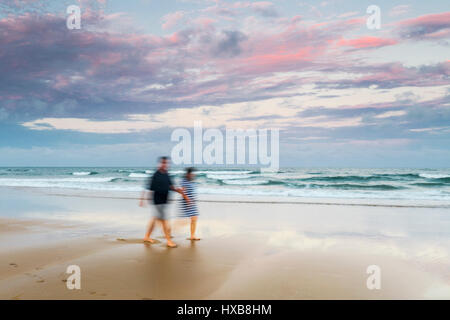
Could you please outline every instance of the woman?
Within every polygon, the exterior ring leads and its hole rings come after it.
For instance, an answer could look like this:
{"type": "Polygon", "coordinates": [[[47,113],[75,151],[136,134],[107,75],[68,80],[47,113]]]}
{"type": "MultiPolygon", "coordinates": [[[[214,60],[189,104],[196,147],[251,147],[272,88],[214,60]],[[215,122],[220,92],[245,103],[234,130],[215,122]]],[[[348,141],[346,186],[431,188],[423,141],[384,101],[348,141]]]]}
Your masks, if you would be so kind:
{"type": "Polygon", "coordinates": [[[200,238],[197,238],[195,234],[196,230],[196,226],[198,217],[198,212],[196,200],[196,191],[195,182],[193,181],[195,177],[194,173],[194,168],[191,167],[186,169],[186,173],[181,183],[181,186],[186,196],[189,198],[190,202],[188,203],[184,198],[180,200],[181,202],[181,216],[186,218],[190,218],[190,229],[191,233],[190,240],[200,240],[200,238]]]}

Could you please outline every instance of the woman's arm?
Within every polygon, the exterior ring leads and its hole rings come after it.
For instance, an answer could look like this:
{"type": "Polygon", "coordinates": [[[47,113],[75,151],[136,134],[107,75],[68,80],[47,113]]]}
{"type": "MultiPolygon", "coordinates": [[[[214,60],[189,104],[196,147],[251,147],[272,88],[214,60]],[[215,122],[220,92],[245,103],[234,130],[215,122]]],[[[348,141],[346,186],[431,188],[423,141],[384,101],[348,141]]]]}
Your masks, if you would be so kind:
{"type": "Polygon", "coordinates": [[[185,194],[184,189],[185,188],[176,188],[173,186],[171,186],[171,190],[172,190],[180,194],[181,194],[185,201],[189,204],[191,203],[191,201],[187,195],[185,194]]]}

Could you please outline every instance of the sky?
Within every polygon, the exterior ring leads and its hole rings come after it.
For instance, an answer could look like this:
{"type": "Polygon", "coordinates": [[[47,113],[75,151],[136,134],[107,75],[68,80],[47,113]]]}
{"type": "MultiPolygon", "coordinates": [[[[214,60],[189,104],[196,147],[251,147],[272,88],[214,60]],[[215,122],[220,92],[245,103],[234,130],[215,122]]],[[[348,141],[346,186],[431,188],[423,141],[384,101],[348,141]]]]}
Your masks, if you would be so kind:
{"type": "Polygon", "coordinates": [[[280,166],[304,167],[450,167],[450,3],[446,1],[352,1],[338,0],[316,1],[133,0],[67,0],[49,1],[27,0],[2,0],[0,4],[0,166],[152,166],[158,156],[169,154],[175,143],[169,139],[176,128],[192,128],[195,121],[201,121],[204,128],[280,129],[280,166]],[[68,5],[78,5],[81,11],[81,29],[67,29],[68,5]],[[380,29],[369,28],[367,8],[372,4],[380,8],[380,29]]]}

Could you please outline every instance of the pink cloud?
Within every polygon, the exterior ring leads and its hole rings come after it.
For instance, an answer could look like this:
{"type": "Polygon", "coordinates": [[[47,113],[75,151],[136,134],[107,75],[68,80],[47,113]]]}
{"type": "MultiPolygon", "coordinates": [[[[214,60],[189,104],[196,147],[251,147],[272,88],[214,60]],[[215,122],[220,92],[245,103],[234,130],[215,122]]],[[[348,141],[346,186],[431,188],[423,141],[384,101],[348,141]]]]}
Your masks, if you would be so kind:
{"type": "Polygon", "coordinates": [[[65,77],[61,75],[57,75],[55,78],[55,80],[53,86],[56,89],[61,89],[69,85],[70,83],[70,82],[67,77],[65,77]]]}
{"type": "MultiPolygon", "coordinates": [[[[5,70],[0,95],[17,95],[55,101],[71,98],[82,105],[87,101],[98,106],[96,110],[86,107],[86,111],[99,113],[105,103],[106,114],[110,109],[120,113],[125,102],[129,105],[137,104],[139,109],[170,107],[182,100],[196,105],[265,97],[277,97],[302,84],[315,84],[319,87],[350,88],[368,87],[373,84],[387,88],[409,85],[425,86],[449,83],[445,76],[448,69],[443,65],[423,70],[406,68],[401,64],[383,64],[365,63],[363,56],[354,57],[346,47],[357,49],[375,48],[395,44],[396,40],[373,37],[346,39],[346,35],[365,27],[365,20],[360,18],[322,22],[300,21],[300,17],[278,19],[275,28],[265,28],[269,23],[258,18],[261,27],[256,33],[242,28],[222,29],[220,24],[208,17],[198,18],[195,24],[164,36],[134,32],[118,33],[113,30],[97,28],[98,19],[94,16],[85,17],[84,25],[92,27],[80,31],[68,32],[63,16],[26,14],[3,18],[0,22],[0,68],[5,70]],[[348,79],[335,79],[320,75],[334,70],[349,73],[348,79]],[[305,72],[305,77],[282,72],[305,72]]],[[[121,15],[110,15],[101,20],[118,19],[121,15]]]]}
{"type": "Polygon", "coordinates": [[[208,28],[212,26],[212,25],[217,21],[211,18],[203,17],[199,17],[194,20],[194,23],[198,25],[203,28],[208,28]]]}
{"type": "Polygon", "coordinates": [[[342,39],[338,41],[338,45],[341,46],[354,47],[352,48],[358,49],[377,48],[392,45],[394,45],[398,43],[398,41],[394,39],[389,39],[370,36],[365,36],[367,37],[363,37],[354,39],[342,39]]]}
{"type": "Polygon", "coordinates": [[[276,70],[286,70],[297,67],[299,63],[304,63],[311,62],[316,57],[314,52],[317,52],[317,48],[309,47],[305,47],[295,51],[282,51],[255,55],[241,59],[238,63],[245,72],[259,73],[272,72],[276,70]]]}
{"type": "Polygon", "coordinates": [[[162,28],[165,30],[171,29],[172,28],[178,24],[185,16],[185,12],[181,11],[175,11],[177,12],[170,13],[164,16],[162,19],[165,22],[162,24],[162,28]]]}
{"type": "Polygon", "coordinates": [[[425,15],[415,18],[404,20],[398,23],[399,32],[404,38],[415,39],[426,39],[430,40],[435,39],[441,39],[450,37],[450,12],[443,12],[445,13],[431,14],[425,15]]]}
{"type": "Polygon", "coordinates": [[[444,12],[446,13],[432,14],[425,15],[418,17],[409,19],[401,21],[400,24],[403,25],[409,25],[407,26],[416,25],[446,25],[450,24],[450,12],[444,12]]]}

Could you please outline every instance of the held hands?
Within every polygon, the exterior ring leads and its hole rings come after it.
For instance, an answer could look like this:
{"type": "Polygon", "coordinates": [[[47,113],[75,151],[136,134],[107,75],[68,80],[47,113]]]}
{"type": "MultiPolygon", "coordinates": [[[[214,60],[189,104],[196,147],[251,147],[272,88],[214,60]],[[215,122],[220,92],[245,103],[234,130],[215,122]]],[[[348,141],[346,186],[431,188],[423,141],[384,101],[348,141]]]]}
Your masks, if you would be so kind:
{"type": "Polygon", "coordinates": [[[179,188],[178,187],[177,192],[180,193],[188,205],[191,205],[192,203],[192,202],[186,194],[185,195],[184,188],[179,188]]]}
{"type": "Polygon", "coordinates": [[[184,197],[184,198],[188,205],[191,205],[192,203],[190,199],[189,200],[189,196],[188,198],[185,194],[184,197]]]}

